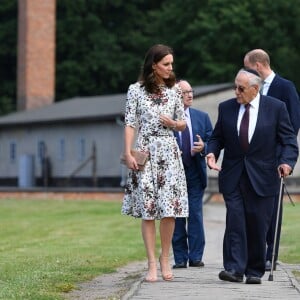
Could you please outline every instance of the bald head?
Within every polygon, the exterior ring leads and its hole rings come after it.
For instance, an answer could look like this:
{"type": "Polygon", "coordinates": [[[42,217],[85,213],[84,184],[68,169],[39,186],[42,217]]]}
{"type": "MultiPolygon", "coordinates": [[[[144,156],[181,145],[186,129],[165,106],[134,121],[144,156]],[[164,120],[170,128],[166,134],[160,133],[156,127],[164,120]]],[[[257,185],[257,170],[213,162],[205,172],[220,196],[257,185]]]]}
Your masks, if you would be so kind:
{"type": "Polygon", "coordinates": [[[261,49],[255,49],[246,53],[244,59],[244,67],[256,70],[258,72],[262,79],[265,79],[272,71],[270,65],[270,60],[269,56],[267,52],[261,49]]]}
{"type": "Polygon", "coordinates": [[[246,52],[245,58],[247,57],[249,61],[252,64],[256,64],[254,63],[259,62],[264,65],[270,65],[270,59],[268,53],[261,49],[255,49],[253,50],[252,50],[247,53],[246,52]]]}

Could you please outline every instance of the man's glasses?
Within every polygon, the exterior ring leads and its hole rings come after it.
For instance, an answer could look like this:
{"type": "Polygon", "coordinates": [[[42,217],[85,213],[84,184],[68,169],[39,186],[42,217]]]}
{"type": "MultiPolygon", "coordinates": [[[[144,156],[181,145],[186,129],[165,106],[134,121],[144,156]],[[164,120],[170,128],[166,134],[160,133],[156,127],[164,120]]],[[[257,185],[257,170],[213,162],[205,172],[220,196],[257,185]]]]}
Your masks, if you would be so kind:
{"type": "Polygon", "coordinates": [[[194,94],[194,91],[193,90],[190,90],[186,91],[182,91],[182,94],[184,95],[191,94],[189,93],[194,94]]]}
{"type": "Polygon", "coordinates": [[[235,85],[233,88],[235,91],[236,89],[241,93],[242,93],[247,89],[251,87],[251,85],[248,87],[239,86],[235,85]]]}

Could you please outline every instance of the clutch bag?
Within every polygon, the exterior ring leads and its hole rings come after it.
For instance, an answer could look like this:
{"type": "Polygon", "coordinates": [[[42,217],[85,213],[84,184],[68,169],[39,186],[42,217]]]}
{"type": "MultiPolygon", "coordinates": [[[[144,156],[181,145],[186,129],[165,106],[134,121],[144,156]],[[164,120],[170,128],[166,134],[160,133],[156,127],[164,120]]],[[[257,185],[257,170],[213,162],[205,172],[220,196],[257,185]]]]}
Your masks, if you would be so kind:
{"type": "MultiPolygon", "coordinates": [[[[135,159],[138,165],[138,169],[141,171],[144,170],[146,163],[149,159],[149,153],[143,152],[138,150],[132,149],[131,152],[131,154],[135,159]]],[[[122,164],[126,164],[125,161],[124,155],[122,155],[120,160],[122,164]]]]}

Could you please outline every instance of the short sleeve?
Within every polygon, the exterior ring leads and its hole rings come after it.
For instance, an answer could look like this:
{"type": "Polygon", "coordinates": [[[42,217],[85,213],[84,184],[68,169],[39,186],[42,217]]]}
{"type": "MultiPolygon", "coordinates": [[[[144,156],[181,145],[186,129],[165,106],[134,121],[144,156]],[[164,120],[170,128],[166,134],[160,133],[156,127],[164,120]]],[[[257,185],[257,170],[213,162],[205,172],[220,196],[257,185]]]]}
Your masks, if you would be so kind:
{"type": "Polygon", "coordinates": [[[141,85],[133,84],[129,86],[127,94],[125,109],[125,126],[130,126],[134,128],[136,127],[137,119],[137,109],[139,90],[139,86],[141,85]]]}
{"type": "Polygon", "coordinates": [[[175,92],[175,120],[183,120],[187,119],[185,117],[183,101],[182,92],[179,86],[177,85],[176,84],[174,88],[175,92]]]}

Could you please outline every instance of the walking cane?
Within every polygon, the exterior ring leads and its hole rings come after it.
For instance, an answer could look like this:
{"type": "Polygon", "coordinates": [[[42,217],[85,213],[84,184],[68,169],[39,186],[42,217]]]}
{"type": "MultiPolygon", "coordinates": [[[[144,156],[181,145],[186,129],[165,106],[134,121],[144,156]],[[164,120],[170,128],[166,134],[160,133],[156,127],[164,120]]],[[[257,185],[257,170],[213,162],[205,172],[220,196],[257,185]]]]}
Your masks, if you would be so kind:
{"type": "Polygon", "coordinates": [[[281,175],[280,186],[280,188],[278,200],[278,205],[276,218],[275,233],[273,248],[272,255],[272,261],[271,268],[269,276],[268,281],[273,281],[273,275],[275,259],[275,255],[277,240],[277,233],[278,229],[279,217],[280,212],[281,202],[283,198],[283,185],[284,187],[283,175],[281,175]]]}

